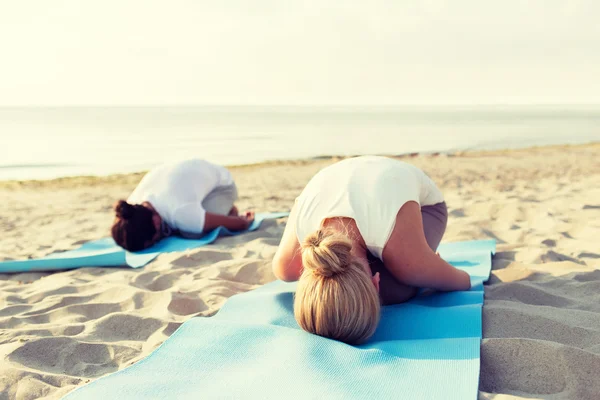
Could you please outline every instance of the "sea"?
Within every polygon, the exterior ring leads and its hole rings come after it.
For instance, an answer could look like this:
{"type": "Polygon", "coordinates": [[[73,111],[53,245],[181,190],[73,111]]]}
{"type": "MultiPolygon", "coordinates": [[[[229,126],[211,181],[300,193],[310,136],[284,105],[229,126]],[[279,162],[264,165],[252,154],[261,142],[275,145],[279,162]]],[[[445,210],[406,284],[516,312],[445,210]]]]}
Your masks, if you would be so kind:
{"type": "Polygon", "coordinates": [[[267,161],[370,154],[391,155],[511,148],[561,144],[574,144],[600,141],[600,106],[584,105],[496,105],[492,106],[218,106],[112,107],[0,107],[0,180],[50,179],[59,177],[83,175],[101,175],[145,171],[160,163],[172,160],[197,157],[224,165],[252,164],[267,161]]]}

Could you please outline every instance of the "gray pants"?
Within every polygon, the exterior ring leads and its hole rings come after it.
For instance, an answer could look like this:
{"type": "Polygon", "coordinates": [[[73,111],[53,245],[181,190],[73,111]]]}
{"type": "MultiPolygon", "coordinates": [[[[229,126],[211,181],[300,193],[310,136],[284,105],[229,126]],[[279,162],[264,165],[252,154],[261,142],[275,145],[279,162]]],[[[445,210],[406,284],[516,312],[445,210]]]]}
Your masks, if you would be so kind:
{"type": "Polygon", "coordinates": [[[228,215],[238,197],[238,192],[235,183],[230,185],[216,188],[208,194],[202,203],[202,206],[207,212],[222,215],[228,215]]]}
{"type": "MultiPolygon", "coordinates": [[[[238,192],[235,183],[227,186],[218,187],[211,191],[202,202],[202,206],[206,212],[222,215],[228,215],[233,207],[234,203],[238,198],[238,192]]],[[[179,235],[185,238],[192,239],[196,239],[202,237],[205,233],[194,233],[179,231],[179,235]]]]}
{"type": "Polygon", "coordinates": [[[439,245],[447,227],[448,213],[446,203],[442,202],[431,206],[425,206],[421,207],[422,218],[425,237],[430,248],[435,251],[439,245]]]}
{"type": "MultiPolygon", "coordinates": [[[[399,282],[395,278],[385,267],[382,261],[374,257],[369,254],[369,263],[373,273],[380,272],[380,295],[383,305],[401,303],[408,300],[417,294],[418,289],[399,282]]],[[[435,251],[439,245],[446,229],[448,216],[446,203],[442,202],[431,206],[423,206],[421,209],[424,233],[426,240],[431,249],[435,251]]]]}

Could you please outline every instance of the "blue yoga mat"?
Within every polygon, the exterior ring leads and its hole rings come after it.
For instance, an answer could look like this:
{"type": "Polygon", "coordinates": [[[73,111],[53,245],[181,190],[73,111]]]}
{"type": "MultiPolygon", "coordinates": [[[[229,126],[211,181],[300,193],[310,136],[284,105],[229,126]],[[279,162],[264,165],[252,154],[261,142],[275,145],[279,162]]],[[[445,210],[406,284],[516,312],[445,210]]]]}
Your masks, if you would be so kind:
{"type": "Polygon", "coordinates": [[[442,256],[470,274],[475,285],[470,291],[434,294],[417,298],[405,304],[383,307],[380,326],[368,343],[355,347],[301,331],[294,320],[292,307],[295,284],[276,281],[250,292],[234,296],[228,300],[216,316],[209,318],[193,318],[185,323],[152,354],[130,367],[100,379],[67,395],[67,400],[144,399],[413,399],[476,400],[478,392],[480,344],[482,329],[483,281],[488,279],[491,268],[491,256],[495,251],[495,241],[475,241],[442,245],[440,252],[442,256]]]}
{"type": "Polygon", "coordinates": [[[140,252],[128,252],[117,245],[111,237],[88,242],[76,249],[52,254],[43,258],[35,259],[7,261],[0,262],[0,273],[6,273],[61,270],[84,267],[117,267],[128,266],[134,268],[142,267],[162,253],[169,252],[183,251],[212,243],[220,236],[227,235],[237,235],[258,229],[263,220],[285,217],[290,213],[284,212],[280,213],[269,213],[257,214],[248,230],[239,232],[232,232],[223,227],[217,228],[198,239],[186,239],[175,236],[164,239],[153,246],[140,252]]]}

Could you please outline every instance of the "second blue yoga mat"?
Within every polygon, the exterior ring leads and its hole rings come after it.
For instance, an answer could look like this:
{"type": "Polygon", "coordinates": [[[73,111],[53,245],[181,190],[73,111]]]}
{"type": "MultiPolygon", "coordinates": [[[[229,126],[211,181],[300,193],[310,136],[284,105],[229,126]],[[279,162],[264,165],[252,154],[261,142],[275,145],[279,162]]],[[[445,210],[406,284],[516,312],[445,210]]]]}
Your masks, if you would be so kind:
{"type": "Polygon", "coordinates": [[[84,267],[115,267],[128,266],[134,268],[142,267],[162,253],[168,252],[183,251],[205,245],[214,242],[219,236],[228,235],[237,235],[258,229],[264,219],[273,219],[288,216],[287,212],[280,213],[269,213],[257,214],[248,230],[239,232],[232,232],[223,227],[217,228],[198,239],[186,239],[175,236],[164,239],[148,249],[136,253],[128,252],[117,245],[112,238],[108,238],[87,242],[77,249],[53,254],[39,259],[17,260],[4,261],[0,262],[0,273],[7,273],[61,270],[84,267]]]}

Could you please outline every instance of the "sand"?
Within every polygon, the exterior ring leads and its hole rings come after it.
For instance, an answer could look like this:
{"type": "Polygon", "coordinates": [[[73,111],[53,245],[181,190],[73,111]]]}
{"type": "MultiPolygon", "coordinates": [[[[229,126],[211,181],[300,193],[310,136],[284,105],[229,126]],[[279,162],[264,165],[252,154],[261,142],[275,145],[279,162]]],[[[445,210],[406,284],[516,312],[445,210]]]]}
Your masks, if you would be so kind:
{"type": "MultiPolygon", "coordinates": [[[[403,158],[426,170],[444,191],[451,212],[446,241],[494,237],[499,242],[491,279],[486,287],[480,381],[480,399],[599,399],[600,391],[600,144],[432,156],[419,155],[403,158]]],[[[213,315],[231,295],[252,289],[274,279],[269,266],[286,221],[267,221],[259,231],[234,238],[222,238],[213,245],[181,253],[162,255],[141,270],[92,268],[55,273],[0,274],[0,399],[55,399],[94,379],[125,367],[145,357],[189,318],[213,315]]],[[[112,219],[111,206],[116,199],[127,196],[142,176],[138,174],[97,178],[82,177],[42,182],[0,182],[2,240],[0,244],[0,259],[28,258],[73,248],[85,241],[106,236],[112,219]]],[[[240,188],[240,210],[277,211],[288,210],[306,182],[315,172],[336,159],[292,161],[231,168],[240,188]]]]}

